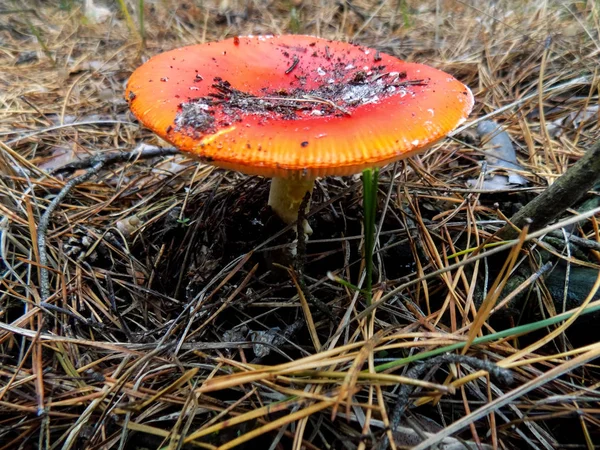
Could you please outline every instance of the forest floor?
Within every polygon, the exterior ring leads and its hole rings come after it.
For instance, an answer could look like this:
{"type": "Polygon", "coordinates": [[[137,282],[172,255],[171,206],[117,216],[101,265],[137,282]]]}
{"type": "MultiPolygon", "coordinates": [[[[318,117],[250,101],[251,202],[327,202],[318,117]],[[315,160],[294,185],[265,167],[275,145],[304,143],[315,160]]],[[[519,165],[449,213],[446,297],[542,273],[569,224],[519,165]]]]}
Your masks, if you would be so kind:
{"type": "Polygon", "coordinates": [[[600,336],[598,332],[600,271],[599,185],[543,230],[504,242],[496,234],[519,209],[541,193],[600,140],[600,3],[596,1],[439,1],[291,0],[56,2],[25,0],[0,7],[0,449],[177,449],[181,448],[350,449],[392,448],[575,449],[600,447],[600,336]],[[307,218],[314,231],[299,261],[280,264],[295,235],[271,215],[267,203],[269,180],[203,165],[183,155],[160,149],[165,144],[135,120],[124,98],[125,85],[132,70],[160,51],[240,35],[307,34],[356,43],[446,71],[470,87],[476,99],[473,113],[459,131],[422,154],[384,168],[380,171],[372,306],[361,287],[365,264],[361,176],[319,178],[307,218]],[[505,157],[493,158],[496,136],[509,137],[505,157]]]}

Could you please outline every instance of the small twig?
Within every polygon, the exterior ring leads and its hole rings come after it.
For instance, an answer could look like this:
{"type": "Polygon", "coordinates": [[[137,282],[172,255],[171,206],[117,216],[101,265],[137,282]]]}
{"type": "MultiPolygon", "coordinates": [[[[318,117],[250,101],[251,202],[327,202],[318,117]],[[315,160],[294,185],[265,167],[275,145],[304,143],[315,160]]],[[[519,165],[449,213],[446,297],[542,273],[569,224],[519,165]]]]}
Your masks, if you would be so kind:
{"type": "Polygon", "coordinates": [[[140,145],[137,149],[131,152],[115,152],[92,156],[92,157],[70,163],[55,169],[51,174],[55,174],[90,168],[100,161],[105,165],[110,165],[118,162],[131,161],[138,159],[146,159],[163,156],[169,156],[181,153],[175,148],[171,147],[165,148],[146,145],[140,145]]]}
{"type": "Polygon", "coordinates": [[[105,328],[104,324],[100,323],[96,323],[89,320],[81,317],[73,312],[66,309],[50,303],[41,301],[39,307],[46,312],[53,311],[64,314],[81,323],[87,326],[94,327],[100,329],[105,328]]]}
{"type": "Polygon", "coordinates": [[[418,79],[414,80],[409,80],[390,84],[390,86],[398,87],[415,86],[424,86],[428,85],[427,81],[424,79],[418,79]]]}
{"type": "Polygon", "coordinates": [[[565,237],[565,235],[559,230],[548,233],[553,237],[561,240],[566,243],[565,238],[572,244],[583,249],[600,251],[600,243],[593,240],[579,237],[572,234],[569,234],[565,237]]]}
{"type": "MultiPolygon", "coordinates": [[[[436,365],[454,363],[463,364],[467,364],[478,370],[483,370],[488,372],[493,378],[506,385],[512,384],[513,380],[513,376],[510,370],[498,366],[492,362],[465,355],[449,354],[438,356],[413,367],[406,372],[407,377],[421,380],[423,373],[436,365]]],[[[390,427],[392,432],[398,429],[401,419],[410,403],[410,397],[416,386],[406,384],[401,386],[399,393],[390,418],[390,427]]],[[[381,450],[388,448],[389,441],[387,435],[382,440],[377,448],[381,450]]]]}
{"type": "Polygon", "coordinates": [[[295,69],[299,62],[299,60],[298,56],[294,55],[293,60],[293,61],[290,67],[285,70],[285,74],[289,74],[295,69]]]}
{"type": "Polygon", "coordinates": [[[101,170],[105,164],[103,161],[98,161],[85,173],[68,181],[47,208],[45,212],[40,219],[37,230],[37,242],[40,261],[40,284],[41,300],[46,301],[50,296],[50,287],[48,267],[48,257],[46,245],[47,236],[46,236],[51,216],[54,211],[71,190],[74,187],[86,181],[101,170]]]}

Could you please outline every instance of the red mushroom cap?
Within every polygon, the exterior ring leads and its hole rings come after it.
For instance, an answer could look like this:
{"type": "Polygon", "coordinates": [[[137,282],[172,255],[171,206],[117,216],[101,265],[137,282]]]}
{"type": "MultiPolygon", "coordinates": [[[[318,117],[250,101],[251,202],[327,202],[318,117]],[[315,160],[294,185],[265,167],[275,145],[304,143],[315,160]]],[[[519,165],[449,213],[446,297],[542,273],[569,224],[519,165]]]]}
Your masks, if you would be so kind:
{"type": "Polygon", "coordinates": [[[425,65],[410,63],[365,47],[308,36],[283,35],[238,37],[222,41],[185,47],[157,55],[137,69],[129,79],[126,94],[131,110],[144,125],[175,146],[211,164],[251,174],[286,177],[299,172],[308,177],[357,173],[367,167],[380,166],[416,153],[444,136],[466,119],[473,106],[473,96],[468,88],[448,74],[425,65]]]}

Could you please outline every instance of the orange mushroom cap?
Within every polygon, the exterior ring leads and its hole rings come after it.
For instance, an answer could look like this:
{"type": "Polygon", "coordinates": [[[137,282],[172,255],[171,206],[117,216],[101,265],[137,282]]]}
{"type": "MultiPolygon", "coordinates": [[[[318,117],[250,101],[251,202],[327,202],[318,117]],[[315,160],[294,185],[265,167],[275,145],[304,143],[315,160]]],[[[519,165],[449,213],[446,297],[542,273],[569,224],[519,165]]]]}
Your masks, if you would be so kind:
{"type": "Polygon", "coordinates": [[[184,47],[157,55],[135,70],[128,82],[126,96],[132,111],[143,124],[176,147],[212,164],[246,173],[275,177],[293,177],[300,173],[307,177],[353,174],[369,167],[381,166],[420,151],[444,136],[466,119],[473,106],[473,96],[467,87],[448,74],[424,65],[406,62],[366,47],[308,36],[284,35],[237,37],[221,41],[184,47]]]}

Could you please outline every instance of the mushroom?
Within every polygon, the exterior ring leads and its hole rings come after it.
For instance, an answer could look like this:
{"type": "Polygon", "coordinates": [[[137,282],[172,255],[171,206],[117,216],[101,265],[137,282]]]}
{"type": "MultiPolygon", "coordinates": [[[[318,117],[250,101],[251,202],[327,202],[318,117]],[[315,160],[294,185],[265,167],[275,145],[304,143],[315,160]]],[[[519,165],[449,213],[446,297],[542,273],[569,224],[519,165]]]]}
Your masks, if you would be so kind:
{"type": "Polygon", "coordinates": [[[282,35],[236,37],[221,41],[183,47],[154,56],[131,74],[125,94],[131,110],[140,121],[162,138],[205,163],[250,174],[272,177],[269,204],[277,215],[288,224],[297,220],[299,207],[306,192],[311,192],[315,178],[330,175],[350,175],[371,167],[379,167],[422,151],[443,137],[466,119],[473,106],[473,96],[467,87],[448,74],[425,65],[406,62],[367,47],[309,36],[282,35]]]}

